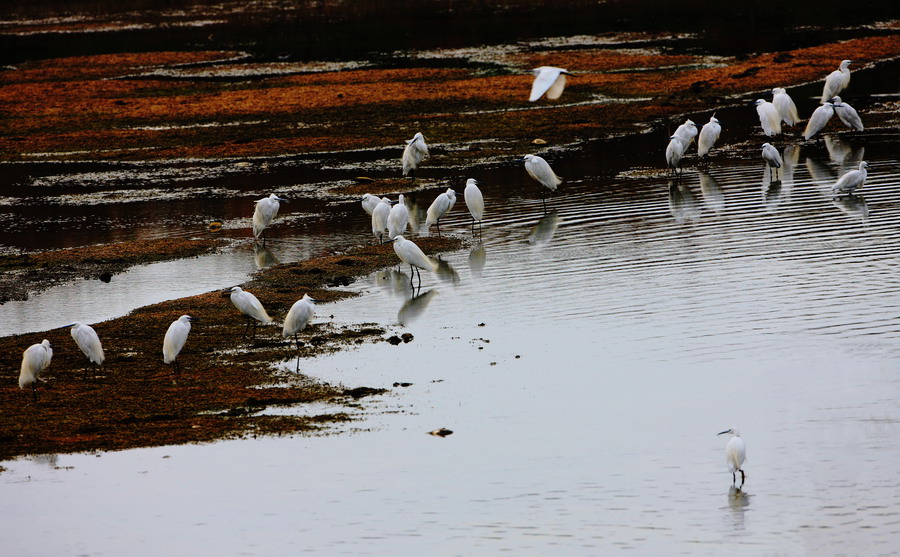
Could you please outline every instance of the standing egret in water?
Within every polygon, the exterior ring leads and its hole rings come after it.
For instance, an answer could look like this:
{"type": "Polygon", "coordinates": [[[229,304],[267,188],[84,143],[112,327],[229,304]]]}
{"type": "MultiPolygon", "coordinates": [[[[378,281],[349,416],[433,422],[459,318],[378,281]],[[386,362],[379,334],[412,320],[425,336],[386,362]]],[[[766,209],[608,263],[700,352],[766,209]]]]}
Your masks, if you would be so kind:
{"type": "Polygon", "coordinates": [[[684,123],[679,126],[673,134],[683,139],[685,144],[685,152],[698,134],[698,130],[695,123],[688,118],[684,123]]]}
{"type": "Polygon", "coordinates": [[[464,199],[467,207],[473,219],[473,234],[476,221],[480,228],[484,213],[484,202],[482,193],[478,187],[476,179],[469,178],[466,183],[464,194],[464,199]]]}
{"type": "Polygon", "coordinates": [[[444,193],[439,194],[429,207],[426,213],[425,230],[427,231],[432,224],[437,224],[438,235],[440,235],[439,221],[444,215],[450,211],[455,204],[456,200],[456,193],[452,188],[448,188],[444,193]]]}
{"type": "Polygon", "coordinates": [[[419,287],[421,287],[421,275],[418,269],[425,269],[433,272],[437,269],[438,265],[435,261],[428,257],[424,253],[414,242],[407,240],[401,235],[395,237],[393,247],[395,252],[403,263],[410,265],[410,283],[412,284],[412,276],[414,272],[418,274],[419,282],[419,287]]]}
{"type": "MultiPolygon", "coordinates": [[[[71,335],[77,345],[88,359],[90,363],[100,366],[103,364],[105,357],[103,349],[99,338],[96,332],[91,326],[79,322],[75,322],[63,328],[70,328],[71,335]]],[[[85,367],[84,374],[86,378],[87,369],[85,367]]]]}
{"type": "Polygon", "coordinates": [[[782,133],[781,124],[781,117],[775,105],[763,99],[758,99],[755,103],[756,108],[762,129],[766,136],[774,136],[782,133]]]}
{"type": "Polygon", "coordinates": [[[399,194],[398,201],[390,210],[387,221],[388,233],[388,237],[391,239],[405,232],[409,222],[410,216],[409,210],[405,203],[403,194],[399,194]]]}
{"type": "Polygon", "coordinates": [[[252,338],[255,339],[256,328],[258,323],[268,324],[274,321],[268,314],[256,296],[249,292],[243,290],[241,287],[235,286],[230,289],[230,299],[234,306],[246,316],[247,324],[241,338],[245,338],[252,322],[253,326],[252,338]]]}
{"type": "MultiPolygon", "coordinates": [[[[551,191],[556,191],[557,187],[562,182],[562,178],[558,177],[544,158],[530,154],[523,157],[524,165],[529,176],[551,191]]],[[[544,195],[546,194],[542,188],[542,201],[546,210],[544,195]]]]}
{"type": "Polygon", "coordinates": [[[672,135],[666,149],[665,154],[667,166],[671,168],[675,174],[677,174],[681,159],[683,158],[688,143],[681,137],[676,135],[672,135]]]}
{"type": "Polygon", "coordinates": [[[547,98],[553,100],[560,98],[566,84],[566,75],[572,75],[567,70],[560,68],[548,66],[544,66],[532,69],[535,78],[533,83],[529,99],[530,103],[536,101],[546,93],[547,98]]]}
{"type": "Polygon", "coordinates": [[[409,174],[413,177],[415,176],[415,171],[419,163],[429,154],[428,147],[422,134],[417,132],[412,139],[408,141],[402,156],[402,174],[405,176],[409,174]]]}
{"type": "MultiPolygon", "coordinates": [[[[293,337],[299,351],[300,346],[297,337],[298,332],[303,330],[309,323],[314,314],[315,307],[314,303],[316,300],[312,298],[306,293],[302,298],[294,303],[290,309],[284,321],[282,334],[284,338],[293,337]]],[[[299,372],[299,357],[298,355],[297,370],[299,372]]]]}
{"type": "Polygon", "coordinates": [[[387,227],[388,220],[391,210],[391,202],[387,197],[383,197],[373,210],[372,215],[372,234],[378,239],[380,243],[383,242],[384,232],[387,227]]]}
{"type": "Polygon", "coordinates": [[[800,120],[796,106],[794,102],[784,88],[775,88],[772,90],[773,98],[772,103],[776,109],[782,122],[792,126],[800,122],[800,120]]]}
{"type": "Polygon", "coordinates": [[[849,85],[851,73],[848,66],[852,63],[850,60],[843,60],[840,64],[838,69],[832,72],[826,77],[823,89],[823,93],[821,98],[820,103],[824,103],[829,101],[849,85]]]}
{"type": "Polygon", "coordinates": [[[708,122],[704,124],[699,134],[698,143],[698,155],[702,157],[708,156],[708,154],[719,138],[721,131],[721,127],[718,119],[713,115],[708,122]]]}
{"type": "Polygon", "coordinates": [[[367,193],[361,198],[361,204],[366,213],[370,215],[372,214],[374,209],[378,204],[381,200],[377,196],[367,193]]]}
{"type": "Polygon", "coordinates": [[[199,320],[188,315],[182,315],[175,321],[171,323],[164,337],[163,349],[164,363],[169,364],[173,364],[175,374],[179,373],[180,369],[177,361],[177,357],[184,346],[191,328],[191,322],[199,320]]]}
{"type": "Polygon", "coordinates": [[[851,194],[857,189],[862,188],[867,178],[867,173],[868,163],[865,161],[861,161],[858,168],[859,169],[850,171],[843,175],[835,184],[832,189],[833,193],[838,194],[844,193],[851,194]]]}
{"type": "Polygon", "coordinates": [[[772,173],[773,177],[777,175],[777,173],[774,169],[782,168],[783,160],[777,148],[768,143],[764,143],[762,146],[762,157],[765,161],[768,167],[773,168],[772,173]]]}
{"type": "Polygon", "coordinates": [[[19,388],[23,389],[30,384],[32,388],[33,401],[37,401],[36,384],[39,376],[50,364],[53,353],[50,343],[46,338],[39,344],[35,344],[26,349],[23,353],[19,379],[19,388]]]}
{"type": "Polygon", "coordinates": [[[716,435],[730,434],[733,436],[726,445],[725,450],[726,461],[733,476],[733,485],[736,484],[736,472],[740,471],[742,479],[740,488],[743,486],[745,479],[745,474],[742,469],[742,465],[746,458],[746,448],[744,442],[736,429],[733,428],[719,433],[716,435]]]}
{"type": "Polygon", "coordinates": [[[864,127],[856,110],[851,106],[843,102],[839,96],[835,96],[831,101],[834,109],[834,112],[846,126],[856,131],[863,131],[864,127]]]}
{"type": "Polygon", "coordinates": [[[809,140],[825,127],[834,114],[834,105],[829,101],[816,108],[809,120],[804,132],[803,136],[805,140],[809,140]]]}
{"type": "Polygon", "coordinates": [[[252,229],[254,237],[258,239],[262,236],[264,244],[265,242],[264,231],[271,223],[279,211],[280,203],[288,201],[274,194],[270,194],[270,196],[254,202],[256,206],[252,219],[252,229]]]}

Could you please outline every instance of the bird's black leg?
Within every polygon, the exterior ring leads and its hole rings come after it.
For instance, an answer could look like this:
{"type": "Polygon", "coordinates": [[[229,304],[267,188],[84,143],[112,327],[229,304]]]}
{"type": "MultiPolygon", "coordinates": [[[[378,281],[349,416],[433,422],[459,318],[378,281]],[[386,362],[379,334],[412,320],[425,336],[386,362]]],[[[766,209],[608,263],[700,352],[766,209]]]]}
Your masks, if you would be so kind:
{"type": "Polygon", "coordinates": [[[247,317],[245,329],[243,333],[241,338],[243,339],[246,338],[250,325],[250,319],[248,318],[247,317]]]}
{"type": "Polygon", "coordinates": [[[439,218],[436,222],[437,232],[438,230],[438,236],[442,236],[441,235],[439,224],[439,218]]]}
{"type": "Polygon", "coordinates": [[[741,468],[740,470],[742,478],[741,487],[743,487],[745,480],[745,474],[743,470],[741,468]]]}
{"type": "Polygon", "coordinates": [[[177,359],[173,361],[173,374],[177,377],[180,373],[179,365],[177,359]]]}
{"type": "Polygon", "coordinates": [[[36,384],[35,383],[37,382],[32,382],[32,386],[33,402],[37,402],[36,384]]]}
{"type": "Polygon", "coordinates": [[[733,485],[736,485],[736,476],[734,472],[732,473],[733,475],[733,485]]]}

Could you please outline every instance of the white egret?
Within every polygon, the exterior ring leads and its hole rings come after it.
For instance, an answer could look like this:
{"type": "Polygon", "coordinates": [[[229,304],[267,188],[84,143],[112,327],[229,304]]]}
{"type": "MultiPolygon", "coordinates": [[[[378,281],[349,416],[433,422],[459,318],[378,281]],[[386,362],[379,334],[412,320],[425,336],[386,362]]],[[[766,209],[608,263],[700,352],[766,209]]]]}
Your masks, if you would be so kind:
{"type": "Polygon", "coordinates": [[[781,124],[781,117],[775,105],[763,99],[758,99],[755,103],[761,126],[763,131],[766,136],[774,136],[782,133],[781,124]]]}
{"type": "Polygon", "coordinates": [[[782,122],[792,126],[800,122],[799,115],[795,104],[784,88],[772,88],[773,99],[772,103],[776,109],[780,117],[782,122]]]}
{"type": "Polygon", "coordinates": [[[374,209],[380,202],[380,198],[371,194],[367,193],[363,195],[361,200],[361,204],[366,213],[370,215],[372,214],[374,209]]]}
{"type": "Polygon", "coordinates": [[[21,365],[19,380],[19,388],[23,389],[30,384],[32,388],[33,401],[37,401],[36,386],[36,382],[39,376],[50,364],[53,353],[49,340],[45,339],[40,343],[32,345],[23,352],[23,357],[21,365]]]}
{"type": "Polygon", "coordinates": [[[189,315],[182,315],[178,319],[171,323],[164,337],[163,348],[164,363],[169,364],[173,364],[175,374],[179,373],[180,369],[177,361],[177,357],[184,346],[191,328],[191,322],[200,320],[189,315]]]}
{"type": "Polygon", "coordinates": [[[229,289],[231,302],[247,318],[247,324],[241,338],[245,338],[252,322],[253,328],[252,338],[255,339],[257,323],[268,324],[272,322],[273,318],[269,316],[261,303],[255,295],[242,289],[241,287],[236,286],[229,289]]]}
{"type": "MultiPolygon", "coordinates": [[[[71,323],[63,328],[71,328],[70,333],[76,344],[88,359],[90,363],[93,363],[101,367],[105,359],[104,352],[99,337],[96,332],[91,326],[78,322],[71,323]]],[[[87,372],[85,367],[84,376],[86,377],[87,372]]]]}
{"type": "Polygon", "coordinates": [[[277,215],[280,206],[280,202],[286,202],[287,200],[279,197],[275,194],[270,194],[269,197],[258,200],[254,202],[256,206],[254,212],[252,219],[252,229],[254,237],[258,239],[262,236],[264,243],[265,239],[263,233],[277,215]]]}
{"type": "Polygon", "coordinates": [[[744,442],[736,429],[732,428],[721,432],[716,435],[730,434],[733,436],[726,445],[725,449],[726,461],[733,476],[733,484],[736,484],[736,472],[740,471],[742,479],[741,488],[745,480],[745,475],[742,466],[746,458],[746,448],[744,442]]]}
{"type": "MultiPolygon", "coordinates": [[[[544,158],[530,154],[523,157],[524,165],[529,176],[551,191],[556,191],[557,187],[562,182],[562,178],[558,177],[544,158]]],[[[542,188],[542,201],[546,210],[544,191],[542,188]]]]}
{"type": "Polygon", "coordinates": [[[843,102],[839,96],[835,96],[832,100],[834,111],[843,123],[850,128],[856,131],[863,131],[864,127],[857,111],[851,106],[843,102]]]}
{"type": "Polygon", "coordinates": [[[466,183],[464,194],[464,199],[467,207],[473,219],[473,233],[475,222],[478,222],[480,228],[484,213],[484,202],[482,193],[477,185],[477,181],[473,178],[469,178],[466,183]]]}
{"type": "Polygon", "coordinates": [[[834,114],[834,105],[830,102],[825,102],[825,103],[816,108],[809,120],[803,135],[804,139],[808,140],[815,135],[825,127],[834,114]]]}
{"type": "Polygon", "coordinates": [[[572,75],[566,70],[561,68],[548,66],[542,66],[531,70],[535,77],[533,83],[529,99],[530,103],[536,101],[546,93],[547,98],[553,100],[557,99],[561,96],[566,84],[566,75],[572,75]]]}
{"type": "Polygon", "coordinates": [[[780,169],[783,165],[783,160],[778,150],[769,143],[762,143],[762,157],[765,161],[768,167],[772,168],[773,177],[778,173],[773,169],[780,169]]]}
{"type": "Polygon", "coordinates": [[[708,122],[704,124],[699,133],[698,144],[698,155],[702,157],[707,156],[709,152],[715,144],[719,137],[721,132],[721,126],[718,119],[712,116],[708,122]]]}
{"type": "Polygon", "coordinates": [[[388,235],[391,239],[405,232],[410,219],[409,209],[405,203],[403,194],[400,194],[397,202],[390,210],[387,221],[388,235]]]}
{"type": "Polygon", "coordinates": [[[684,123],[679,126],[673,134],[685,140],[686,150],[694,140],[698,133],[697,125],[691,120],[687,119],[684,123]]]}
{"type": "Polygon", "coordinates": [[[851,74],[849,66],[852,62],[849,60],[843,60],[840,64],[838,69],[832,72],[826,78],[820,103],[824,103],[830,100],[848,86],[851,74]]]}
{"type": "Polygon", "coordinates": [[[667,165],[677,174],[679,165],[682,158],[687,147],[687,142],[681,137],[676,135],[672,135],[666,149],[665,154],[667,165]]]}
{"type": "Polygon", "coordinates": [[[372,234],[382,243],[384,232],[387,227],[388,220],[391,209],[391,202],[387,197],[383,197],[372,211],[372,234]]]}
{"type": "Polygon", "coordinates": [[[419,281],[419,286],[421,286],[421,275],[418,269],[425,269],[433,272],[437,270],[438,264],[432,259],[424,254],[424,252],[413,242],[404,238],[401,234],[394,239],[393,249],[402,262],[409,265],[411,271],[410,282],[412,285],[412,275],[414,271],[418,275],[419,281]]]}
{"type": "Polygon", "coordinates": [[[415,171],[419,163],[429,154],[428,147],[422,134],[417,132],[411,140],[408,140],[402,156],[402,173],[405,177],[409,173],[413,178],[415,175],[415,171]]]}
{"type": "Polygon", "coordinates": [[[867,173],[868,163],[865,161],[861,161],[858,168],[859,169],[850,171],[843,175],[835,184],[832,189],[833,193],[844,193],[851,194],[857,189],[862,188],[867,178],[867,173]]]}
{"type": "Polygon", "coordinates": [[[299,343],[297,339],[298,332],[303,330],[309,323],[314,314],[315,307],[314,303],[316,300],[312,298],[306,293],[302,298],[294,303],[290,309],[284,321],[282,334],[284,339],[293,336],[299,350],[299,343]]]}
{"type": "MultiPolygon", "coordinates": [[[[439,194],[429,207],[426,213],[425,230],[427,231],[433,223],[437,225],[438,235],[440,235],[439,221],[444,215],[450,211],[455,204],[456,200],[456,193],[452,188],[448,188],[445,192],[439,194]]],[[[396,243],[395,248],[396,251],[396,243]]]]}

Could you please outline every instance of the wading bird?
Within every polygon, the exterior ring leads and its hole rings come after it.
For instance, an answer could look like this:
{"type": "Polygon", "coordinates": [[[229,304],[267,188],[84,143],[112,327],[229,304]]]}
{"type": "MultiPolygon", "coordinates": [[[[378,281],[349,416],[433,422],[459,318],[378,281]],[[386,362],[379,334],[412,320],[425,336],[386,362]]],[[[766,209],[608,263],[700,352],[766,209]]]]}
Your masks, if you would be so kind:
{"type": "Polygon", "coordinates": [[[256,296],[249,292],[243,290],[241,287],[236,286],[229,289],[231,302],[246,318],[247,323],[241,338],[245,338],[252,322],[253,328],[252,339],[255,339],[256,330],[258,323],[269,324],[274,320],[268,314],[256,296]]]}
{"type": "Polygon", "coordinates": [[[374,209],[378,204],[381,200],[377,196],[367,193],[363,195],[361,200],[361,204],[366,213],[370,215],[372,214],[374,209]]]}
{"type": "Polygon", "coordinates": [[[439,221],[444,215],[450,211],[455,204],[456,200],[456,193],[452,188],[448,188],[445,192],[439,194],[429,207],[426,213],[425,230],[427,231],[433,223],[437,226],[438,235],[440,235],[439,221]]]}
{"type": "Polygon", "coordinates": [[[864,127],[857,111],[851,106],[843,102],[839,96],[835,96],[832,101],[834,112],[846,126],[856,131],[863,131],[864,127]]]}
{"type": "MultiPolygon", "coordinates": [[[[545,159],[539,156],[529,154],[523,157],[524,165],[529,176],[548,189],[552,192],[556,190],[563,179],[557,176],[545,159]]],[[[542,202],[546,211],[545,198],[545,193],[542,188],[542,202]]]]}
{"type": "Polygon", "coordinates": [[[792,126],[796,124],[800,121],[797,109],[795,104],[784,88],[772,88],[773,99],[772,102],[778,113],[782,122],[792,126]]]}
{"type": "Polygon", "coordinates": [[[809,120],[803,135],[805,141],[810,139],[825,127],[834,114],[834,105],[829,101],[816,108],[809,120]]]}
{"type": "Polygon", "coordinates": [[[721,132],[721,127],[718,119],[713,115],[707,123],[703,125],[698,138],[698,155],[702,157],[706,157],[717,141],[721,132]]]}
{"type": "Polygon", "coordinates": [[[23,352],[23,357],[21,365],[19,380],[19,385],[20,389],[24,389],[26,385],[31,385],[32,389],[33,401],[37,402],[36,385],[39,376],[50,364],[53,353],[50,343],[46,338],[41,343],[32,345],[23,352]]]}
{"type": "Polygon", "coordinates": [[[256,206],[254,212],[252,219],[252,229],[254,237],[258,239],[262,237],[264,244],[265,242],[264,231],[271,223],[278,213],[281,202],[286,202],[287,200],[279,197],[275,194],[270,194],[269,197],[258,200],[254,202],[256,206]]]}
{"type": "Polygon", "coordinates": [[[548,66],[543,66],[531,70],[535,77],[533,83],[529,99],[530,103],[536,101],[546,93],[547,98],[553,100],[557,99],[561,96],[566,84],[566,75],[572,75],[567,70],[560,68],[548,66]]]}
{"type": "MultiPolygon", "coordinates": [[[[314,314],[316,300],[312,298],[306,293],[302,298],[294,303],[290,309],[284,321],[282,334],[284,339],[293,336],[298,351],[300,346],[297,336],[309,323],[314,314]]],[[[297,368],[299,372],[299,357],[298,355],[297,368]]]]}
{"type": "Polygon", "coordinates": [[[402,173],[405,177],[408,173],[411,177],[415,177],[415,171],[419,163],[429,154],[428,147],[422,134],[417,132],[411,140],[408,140],[402,156],[402,173]]]}
{"type": "Polygon", "coordinates": [[[832,189],[833,193],[838,194],[851,194],[856,190],[862,188],[867,178],[867,173],[868,163],[865,161],[861,161],[858,168],[859,169],[850,171],[843,175],[835,184],[832,189]]]}
{"type": "Polygon", "coordinates": [[[179,365],[177,361],[177,357],[184,346],[191,328],[191,322],[200,320],[189,315],[182,315],[175,321],[171,323],[164,337],[163,348],[164,363],[173,365],[176,376],[180,371],[179,365]]]}
{"type": "Polygon", "coordinates": [[[391,202],[387,197],[383,197],[373,210],[372,215],[372,233],[379,240],[379,244],[383,242],[384,235],[391,210],[391,202]]]}
{"type": "Polygon", "coordinates": [[[482,193],[478,187],[476,179],[469,178],[466,183],[464,194],[464,199],[467,207],[473,219],[472,227],[474,232],[475,223],[477,222],[480,228],[484,213],[484,202],[482,193]]]}
{"type": "Polygon", "coordinates": [[[676,135],[672,135],[666,149],[665,154],[667,166],[672,169],[674,174],[677,174],[681,159],[683,158],[687,145],[686,141],[681,137],[676,135]]]}
{"type": "Polygon", "coordinates": [[[845,89],[848,85],[850,80],[851,74],[849,66],[852,62],[849,60],[843,60],[840,64],[838,69],[832,72],[826,77],[823,89],[823,93],[820,102],[824,103],[828,101],[845,89]]]}
{"type": "Polygon", "coordinates": [[[763,131],[766,136],[774,136],[782,133],[781,124],[781,117],[775,105],[763,99],[758,99],[755,103],[761,126],[763,131]]]}
{"type": "Polygon", "coordinates": [[[777,172],[775,169],[781,168],[783,164],[783,160],[777,149],[769,143],[764,143],[762,146],[762,158],[766,161],[767,166],[771,168],[773,177],[777,176],[777,172]]]}
{"type": "Polygon", "coordinates": [[[410,215],[409,210],[405,203],[403,194],[400,194],[397,202],[390,210],[387,221],[388,233],[388,237],[391,239],[401,234],[405,233],[407,227],[410,219],[410,215]]]}
{"type": "Polygon", "coordinates": [[[730,434],[733,436],[726,445],[725,450],[726,461],[733,476],[733,485],[736,484],[736,472],[740,471],[742,479],[740,487],[744,486],[745,474],[742,469],[742,465],[746,458],[746,448],[744,442],[736,429],[733,428],[719,433],[716,435],[730,434]]]}
{"type": "Polygon", "coordinates": [[[683,139],[685,143],[685,152],[698,134],[698,130],[695,123],[688,118],[684,123],[679,126],[673,134],[683,139]]]}
{"type": "Polygon", "coordinates": [[[437,270],[438,265],[435,261],[425,255],[423,251],[413,242],[404,238],[401,234],[395,238],[393,247],[395,252],[402,262],[409,265],[411,273],[410,280],[411,285],[413,281],[413,273],[417,274],[419,279],[419,287],[421,287],[421,275],[418,269],[425,269],[433,272],[437,270]]]}
{"type": "MultiPolygon", "coordinates": [[[[101,342],[96,332],[91,326],[78,322],[71,323],[63,328],[70,328],[70,333],[76,344],[81,350],[91,363],[102,366],[105,357],[101,342]]],[[[87,368],[84,369],[84,376],[86,379],[87,368]]]]}

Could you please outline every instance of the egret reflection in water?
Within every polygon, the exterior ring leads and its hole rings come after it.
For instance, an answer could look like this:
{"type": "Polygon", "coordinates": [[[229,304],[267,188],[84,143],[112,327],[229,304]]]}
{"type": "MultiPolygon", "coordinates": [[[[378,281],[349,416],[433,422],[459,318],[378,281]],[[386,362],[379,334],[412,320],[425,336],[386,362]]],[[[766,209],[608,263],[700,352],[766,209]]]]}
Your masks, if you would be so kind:
{"type": "Polygon", "coordinates": [[[433,298],[439,292],[432,289],[418,295],[413,296],[404,302],[399,311],[397,317],[399,324],[406,326],[421,317],[433,298]]]}
{"type": "Polygon", "coordinates": [[[670,212],[677,223],[682,224],[690,220],[694,220],[698,218],[700,214],[700,210],[696,198],[688,185],[682,180],[669,180],[669,192],[668,199],[670,212]]]}
{"type": "Polygon", "coordinates": [[[832,199],[832,204],[849,217],[860,220],[863,225],[867,225],[868,221],[869,209],[866,201],[864,197],[851,194],[836,197],[832,199]]]}
{"type": "Polygon", "coordinates": [[[763,200],[763,204],[767,212],[772,213],[776,212],[781,204],[783,199],[783,185],[781,181],[777,181],[767,182],[764,178],[762,188],[763,200]]]}
{"type": "Polygon", "coordinates": [[[259,242],[254,242],[254,259],[257,269],[261,269],[280,263],[279,259],[265,246],[259,242]]]}
{"type": "Polygon", "coordinates": [[[704,204],[708,208],[714,212],[719,213],[723,212],[725,207],[725,197],[722,189],[718,182],[709,172],[700,170],[698,174],[701,192],[704,204]]]}
{"type": "Polygon", "coordinates": [[[406,298],[412,295],[413,288],[410,282],[410,277],[403,272],[395,269],[388,269],[376,272],[373,276],[376,285],[384,289],[391,294],[398,297],[406,298]]]}
{"type": "Polygon", "coordinates": [[[529,233],[528,240],[528,244],[536,246],[543,245],[549,243],[553,238],[560,224],[560,218],[557,210],[554,209],[543,215],[529,233]]]}
{"type": "Polygon", "coordinates": [[[436,259],[437,265],[436,274],[440,280],[450,283],[456,287],[460,282],[460,278],[458,272],[445,260],[438,256],[436,259]]]}
{"type": "Polygon", "coordinates": [[[483,243],[478,243],[470,252],[468,258],[468,264],[470,273],[472,277],[478,278],[482,277],[484,268],[486,263],[486,250],[483,243]]]}

